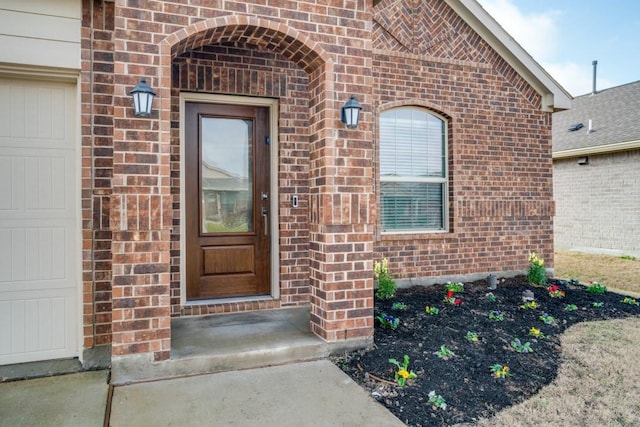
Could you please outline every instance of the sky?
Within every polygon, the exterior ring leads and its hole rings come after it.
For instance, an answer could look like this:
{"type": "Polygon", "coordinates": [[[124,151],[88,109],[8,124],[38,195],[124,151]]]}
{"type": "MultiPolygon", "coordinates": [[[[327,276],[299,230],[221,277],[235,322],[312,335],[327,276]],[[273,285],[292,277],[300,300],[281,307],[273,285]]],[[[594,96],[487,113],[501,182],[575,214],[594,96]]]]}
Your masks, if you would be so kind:
{"type": "Polygon", "coordinates": [[[636,0],[477,0],[509,34],[559,83],[573,96],[590,93],[592,89],[593,61],[598,60],[596,86],[599,90],[640,80],[640,1],[636,0]]]}

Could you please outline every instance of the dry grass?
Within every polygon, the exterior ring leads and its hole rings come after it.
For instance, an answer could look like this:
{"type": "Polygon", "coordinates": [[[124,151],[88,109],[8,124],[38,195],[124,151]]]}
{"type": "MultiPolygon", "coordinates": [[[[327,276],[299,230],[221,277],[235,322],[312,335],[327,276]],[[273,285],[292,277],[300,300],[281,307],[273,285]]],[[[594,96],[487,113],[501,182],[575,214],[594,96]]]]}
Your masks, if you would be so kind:
{"type": "Polygon", "coordinates": [[[633,362],[640,359],[640,318],[631,318],[578,324],[567,330],[562,338],[562,353],[565,360],[559,371],[557,379],[529,400],[504,410],[491,419],[483,419],[476,425],[481,426],[565,426],[570,425],[593,426],[640,426],[640,373],[633,362]]]}
{"type": "Polygon", "coordinates": [[[588,254],[575,252],[563,252],[557,251],[554,255],[554,265],[555,269],[554,276],[558,278],[567,279],[576,278],[582,283],[588,283],[592,281],[596,281],[612,290],[616,290],[624,292],[631,292],[635,294],[640,294],[640,259],[624,259],[620,257],[588,254]]]}

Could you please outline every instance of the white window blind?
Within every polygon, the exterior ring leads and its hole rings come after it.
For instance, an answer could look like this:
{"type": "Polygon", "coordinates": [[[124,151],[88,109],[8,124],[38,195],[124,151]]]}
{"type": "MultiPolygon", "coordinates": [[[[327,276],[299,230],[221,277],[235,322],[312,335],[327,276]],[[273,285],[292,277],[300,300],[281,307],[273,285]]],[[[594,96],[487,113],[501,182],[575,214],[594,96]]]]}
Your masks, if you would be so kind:
{"type": "Polygon", "coordinates": [[[382,112],[380,119],[380,150],[381,214],[383,231],[433,231],[446,229],[446,199],[447,171],[445,121],[425,110],[412,107],[405,107],[382,112]]]}

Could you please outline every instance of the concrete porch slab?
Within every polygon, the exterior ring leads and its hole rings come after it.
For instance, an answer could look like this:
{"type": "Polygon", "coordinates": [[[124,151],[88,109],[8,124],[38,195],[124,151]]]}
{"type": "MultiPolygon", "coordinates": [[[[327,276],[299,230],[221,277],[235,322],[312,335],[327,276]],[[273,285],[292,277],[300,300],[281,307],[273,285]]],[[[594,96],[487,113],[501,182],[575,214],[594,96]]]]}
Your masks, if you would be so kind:
{"type": "Polygon", "coordinates": [[[373,343],[373,338],[341,341],[336,343],[328,343],[311,333],[309,323],[309,307],[292,308],[196,317],[177,318],[172,320],[171,360],[159,362],[150,362],[146,356],[128,356],[113,359],[111,384],[121,385],[153,380],[270,366],[296,362],[320,359],[337,352],[367,347],[373,343]]]}

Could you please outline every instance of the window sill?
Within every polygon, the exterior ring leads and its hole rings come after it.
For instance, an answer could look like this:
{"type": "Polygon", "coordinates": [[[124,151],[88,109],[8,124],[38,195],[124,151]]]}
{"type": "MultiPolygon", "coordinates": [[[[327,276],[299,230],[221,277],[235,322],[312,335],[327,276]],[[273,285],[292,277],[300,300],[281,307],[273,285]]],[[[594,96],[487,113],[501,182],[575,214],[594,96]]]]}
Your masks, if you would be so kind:
{"type": "Polygon", "coordinates": [[[409,232],[381,232],[379,241],[387,241],[410,240],[438,240],[450,238],[454,236],[453,232],[445,230],[441,231],[431,231],[409,232]]]}

